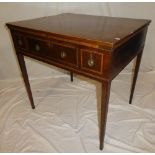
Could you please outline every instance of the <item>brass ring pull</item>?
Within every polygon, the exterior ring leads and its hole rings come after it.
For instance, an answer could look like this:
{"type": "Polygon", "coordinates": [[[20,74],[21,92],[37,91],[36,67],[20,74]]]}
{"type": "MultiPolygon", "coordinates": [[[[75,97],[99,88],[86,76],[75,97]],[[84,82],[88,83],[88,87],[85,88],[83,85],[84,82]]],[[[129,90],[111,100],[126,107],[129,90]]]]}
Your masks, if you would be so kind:
{"type": "Polygon", "coordinates": [[[88,60],[88,65],[89,67],[93,67],[95,64],[94,60],[91,58],[88,60]]]}
{"type": "Polygon", "coordinates": [[[35,50],[38,51],[40,51],[40,47],[37,43],[35,46],[35,50]]]}
{"type": "Polygon", "coordinates": [[[65,58],[66,56],[66,54],[63,50],[61,53],[61,58],[65,58]]]}
{"type": "Polygon", "coordinates": [[[22,40],[19,39],[18,42],[18,43],[21,47],[23,44],[22,40]]]}

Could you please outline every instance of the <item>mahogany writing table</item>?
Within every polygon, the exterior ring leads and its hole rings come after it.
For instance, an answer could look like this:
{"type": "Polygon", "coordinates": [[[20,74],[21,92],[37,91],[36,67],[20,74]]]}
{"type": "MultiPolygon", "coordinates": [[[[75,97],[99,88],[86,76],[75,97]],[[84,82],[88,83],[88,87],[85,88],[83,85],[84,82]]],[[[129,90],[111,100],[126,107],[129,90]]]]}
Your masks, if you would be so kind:
{"type": "Polygon", "coordinates": [[[7,24],[11,32],[16,53],[23,77],[30,102],[33,109],[35,108],[31,90],[24,60],[24,55],[38,60],[70,71],[71,77],[71,81],[73,81],[73,73],[75,73],[100,81],[102,85],[102,92],[100,110],[100,148],[102,151],[103,147],[109,99],[111,82],[129,63],[133,59],[137,56],[129,102],[131,104],[138,73],[146,36],[148,26],[151,21],[149,20],[137,19],[121,18],[101,16],[86,15],[65,13],[58,15],[16,22],[8,23],[7,24]]]}

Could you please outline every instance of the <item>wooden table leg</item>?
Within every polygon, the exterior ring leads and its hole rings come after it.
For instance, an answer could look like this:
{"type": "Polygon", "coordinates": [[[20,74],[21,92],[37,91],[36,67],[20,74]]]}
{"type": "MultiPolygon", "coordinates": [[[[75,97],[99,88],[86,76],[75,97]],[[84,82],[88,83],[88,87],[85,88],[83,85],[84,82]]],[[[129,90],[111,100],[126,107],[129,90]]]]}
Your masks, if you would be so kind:
{"type": "Polygon", "coordinates": [[[73,72],[72,71],[70,72],[71,82],[73,82],[73,72]]]}
{"type": "Polygon", "coordinates": [[[136,61],[135,68],[134,72],[132,85],[130,95],[129,104],[133,103],[132,102],[132,100],[135,88],[136,83],[139,70],[141,60],[142,54],[144,52],[141,51],[137,56],[136,61]]]}
{"type": "Polygon", "coordinates": [[[104,138],[105,134],[106,124],[108,109],[109,99],[110,93],[111,81],[103,81],[102,84],[102,91],[101,102],[101,106],[100,121],[100,150],[102,150],[104,146],[104,138]]]}
{"type": "Polygon", "coordinates": [[[31,105],[32,109],[35,109],[35,107],[32,94],[31,89],[29,82],[28,76],[25,63],[24,58],[25,57],[21,54],[17,53],[17,56],[19,64],[23,78],[25,85],[28,95],[31,105]]]}

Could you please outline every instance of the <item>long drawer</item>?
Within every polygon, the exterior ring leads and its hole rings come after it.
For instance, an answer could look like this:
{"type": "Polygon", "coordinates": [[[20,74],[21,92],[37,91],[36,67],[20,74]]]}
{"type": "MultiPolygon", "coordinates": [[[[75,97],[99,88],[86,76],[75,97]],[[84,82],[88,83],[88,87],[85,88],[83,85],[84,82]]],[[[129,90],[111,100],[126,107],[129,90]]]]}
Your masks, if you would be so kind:
{"type": "Polygon", "coordinates": [[[19,32],[14,32],[16,33],[12,33],[14,41],[15,46],[16,47],[20,53],[20,50],[32,55],[34,55],[48,59],[56,63],[62,64],[69,67],[78,68],[85,72],[89,72],[93,74],[95,74],[102,75],[104,67],[103,68],[104,60],[104,54],[100,52],[97,51],[99,50],[93,50],[85,48],[80,48],[76,45],[71,44],[67,42],[61,42],[49,39],[45,37],[45,38],[38,36],[23,33],[19,32]]]}

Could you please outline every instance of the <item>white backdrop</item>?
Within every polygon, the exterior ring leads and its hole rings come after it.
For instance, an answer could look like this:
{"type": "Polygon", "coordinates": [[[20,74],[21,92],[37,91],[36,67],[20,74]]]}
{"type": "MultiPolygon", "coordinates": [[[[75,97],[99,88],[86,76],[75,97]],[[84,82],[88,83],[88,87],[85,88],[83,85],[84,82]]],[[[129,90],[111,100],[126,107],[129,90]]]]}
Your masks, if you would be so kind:
{"type": "MultiPolygon", "coordinates": [[[[152,22],[149,28],[147,37],[146,44],[141,67],[141,71],[149,71],[155,69],[155,54],[154,49],[155,43],[154,45],[155,39],[155,21],[154,23],[155,15],[155,3],[96,3],[91,3],[0,3],[0,79],[20,78],[19,70],[15,54],[13,47],[11,38],[8,30],[5,26],[6,21],[7,22],[21,20],[34,18],[43,16],[47,16],[61,13],[66,12],[78,13],[87,14],[101,15],[116,16],[122,17],[141,18],[152,19],[152,22]]],[[[30,78],[31,77],[45,77],[50,76],[58,74],[62,74],[62,71],[60,72],[46,65],[42,65],[41,63],[37,63],[28,59],[26,62],[30,78]]],[[[126,69],[131,70],[130,64],[126,69]]]]}
{"type": "Polygon", "coordinates": [[[70,77],[59,70],[59,71],[53,67],[27,59],[26,63],[29,75],[36,109],[32,110],[27,96],[23,81],[21,81],[20,72],[13,47],[9,31],[5,26],[6,22],[21,20],[57,14],[66,12],[114,16],[153,19],[149,28],[141,66],[141,71],[139,75],[133,99],[133,105],[128,104],[131,81],[131,72],[132,63],[126,67],[123,74],[120,74],[112,83],[105,139],[105,146],[103,152],[155,152],[155,89],[155,54],[154,50],[155,42],[155,3],[0,3],[0,152],[100,152],[99,148],[98,131],[97,110],[96,105],[100,105],[100,83],[83,78],[74,78],[74,82],[70,82],[70,77]]]}

